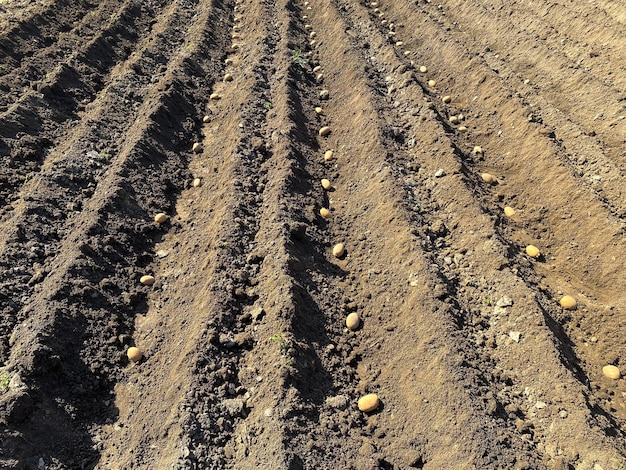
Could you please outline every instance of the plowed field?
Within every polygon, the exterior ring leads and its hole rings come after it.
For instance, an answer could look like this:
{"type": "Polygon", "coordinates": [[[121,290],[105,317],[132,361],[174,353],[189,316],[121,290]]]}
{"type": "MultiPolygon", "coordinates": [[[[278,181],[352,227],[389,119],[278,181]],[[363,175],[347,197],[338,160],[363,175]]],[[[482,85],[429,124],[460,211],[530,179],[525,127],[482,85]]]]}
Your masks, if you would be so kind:
{"type": "Polygon", "coordinates": [[[626,10],[623,1],[383,0],[2,0],[0,10],[0,469],[542,469],[613,470],[626,468],[626,379],[611,365],[626,371],[626,10]],[[360,411],[358,399],[374,392],[380,401],[374,411],[360,411]],[[130,347],[140,348],[142,360],[128,360],[130,347]],[[559,303],[565,294],[575,299],[575,308],[559,303]],[[349,314],[358,315],[358,325],[345,326],[349,314]]]}

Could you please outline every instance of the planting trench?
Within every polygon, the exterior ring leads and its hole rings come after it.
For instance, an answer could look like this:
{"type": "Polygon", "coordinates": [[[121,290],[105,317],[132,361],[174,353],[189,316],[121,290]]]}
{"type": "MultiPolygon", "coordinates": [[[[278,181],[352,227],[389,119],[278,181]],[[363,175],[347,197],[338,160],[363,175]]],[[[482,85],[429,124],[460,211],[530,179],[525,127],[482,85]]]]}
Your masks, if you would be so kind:
{"type": "Polygon", "coordinates": [[[0,465],[4,468],[344,468],[367,469],[448,468],[625,468],[626,382],[602,375],[605,364],[625,368],[623,158],[626,154],[623,51],[618,47],[625,18],[610,0],[572,10],[569,3],[526,4],[326,0],[129,2],[69,5],[65,2],[44,2],[19,10],[20,2],[6,2],[0,36],[2,100],[0,104],[0,360],[0,465]],[[381,401],[374,412],[359,411],[358,398],[375,392],[381,401]],[[564,293],[577,298],[577,309],[565,310],[558,303],[564,293]],[[125,355],[132,345],[144,355],[136,364],[125,355]],[[349,313],[359,314],[359,328],[346,328],[349,313]],[[524,249],[532,243],[542,254],[532,259],[524,249]],[[149,287],[138,280],[147,273],[156,279],[149,287]],[[164,224],[153,221],[159,211],[169,216],[164,224]],[[338,242],[346,247],[342,256],[332,254],[338,242]]]}

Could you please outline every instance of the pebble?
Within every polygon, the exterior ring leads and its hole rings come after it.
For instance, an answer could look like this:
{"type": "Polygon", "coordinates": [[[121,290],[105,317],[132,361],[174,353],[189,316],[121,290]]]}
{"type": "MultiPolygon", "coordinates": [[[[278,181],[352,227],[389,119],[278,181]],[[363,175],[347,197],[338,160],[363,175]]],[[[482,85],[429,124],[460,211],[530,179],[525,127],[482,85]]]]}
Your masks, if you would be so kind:
{"type": "Polygon", "coordinates": [[[346,318],[345,322],[347,327],[351,330],[355,330],[359,327],[360,323],[360,318],[357,312],[351,312],[346,318]]]}
{"type": "Polygon", "coordinates": [[[475,146],[473,150],[473,154],[475,155],[479,154],[483,154],[483,151],[481,146],[475,146]]]}
{"type": "Polygon", "coordinates": [[[166,214],[162,213],[159,213],[155,215],[154,219],[157,223],[161,224],[167,221],[168,220],[168,216],[166,214]]]}
{"type": "Polygon", "coordinates": [[[319,95],[320,99],[325,100],[329,99],[329,91],[325,89],[323,90],[321,90],[319,95]]]}
{"type": "Polygon", "coordinates": [[[319,84],[320,83],[324,80],[324,75],[321,73],[320,73],[316,75],[316,80],[319,84]]]}
{"type": "Polygon", "coordinates": [[[155,282],[155,278],[151,275],[145,275],[140,278],[140,283],[144,285],[153,285],[155,282]]]}
{"type": "Polygon", "coordinates": [[[326,126],[323,126],[319,131],[319,135],[323,137],[328,136],[331,132],[331,131],[330,127],[326,126]]]}
{"type": "Polygon", "coordinates": [[[315,111],[317,114],[321,114],[323,113],[323,109],[321,107],[317,107],[316,106],[315,111]]]}
{"type": "Polygon", "coordinates": [[[462,133],[464,133],[468,131],[468,128],[465,126],[459,126],[457,130],[462,133]]]}
{"type": "Polygon", "coordinates": [[[510,331],[509,334],[509,336],[513,341],[518,342],[519,342],[521,334],[519,331],[510,331]]]}
{"type": "Polygon", "coordinates": [[[422,65],[419,69],[420,72],[423,73],[427,73],[428,70],[427,67],[423,66],[422,65]]]}
{"type": "Polygon", "coordinates": [[[434,176],[437,178],[440,178],[446,175],[445,171],[443,169],[439,169],[435,172],[434,176]]]}
{"type": "Polygon", "coordinates": [[[206,115],[203,118],[203,123],[209,123],[211,119],[210,116],[206,115]]]}
{"type": "Polygon", "coordinates": [[[538,258],[540,255],[540,250],[536,247],[533,245],[528,245],[526,248],[526,252],[530,257],[534,258],[538,258]]]}
{"type": "Polygon", "coordinates": [[[210,99],[213,100],[217,100],[221,99],[221,95],[217,93],[213,93],[210,95],[210,99]]]}
{"type": "Polygon", "coordinates": [[[436,81],[434,80],[430,80],[429,79],[428,84],[430,87],[434,87],[436,85],[436,81]]]}
{"type": "Polygon", "coordinates": [[[200,153],[202,150],[202,144],[197,142],[193,144],[192,148],[193,152],[198,153],[200,153]]]}
{"type": "Polygon", "coordinates": [[[226,73],[223,80],[227,82],[229,82],[233,80],[233,78],[232,74],[228,73],[226,73]]]}
{"type": "Polygon", "coordinates": [[[358,400],[358,407],[360,411],[366,412],[370,412],[376,410],[380,404],[380,400],[376,394],[369,394],[362,397],[358,400]]]}
{"type": "Polygon", "coordinates": [[[517,212],[512,208],[513,207],[507,206],[505,207],[504,208],[504,212],[505,216],[510,217],[511,217],[517,212]]]}
{"type": "Polygon", "coordinates": [[[448,95],[447,95],[442,98],[443,103],[447,103],[446,104],[451,102],[452,101],[452,97],[448,95]]]}
{"type": "Polygon", "coordinates": [[[233,59],[229,58],[228,58],[225,60],[225,64],[228,65],[234,64],[233,63],[233,59]]]}
{"type": "Polygon", "coordinates": [[[332,252],[335,257],[338,258],[342,257],[345,253],[345,248],[343,243],[339,243],[333,247],[332,252]]]}
{"type": "Polygon", "coordinates": [[[489,184],[494,184],[497,182],[497,178],[495,176],[488,173],[483,173],[482,172],[481,177],[483,180],[485,182],[489,184]]]}
{"type": "Polygon", "coordinates": [[[201,186],[202,182],[200,178],[195,178],[192,183],[193,187],[197,187],[201,186]]]}
{"type": "Polygon", "coordinates": [[[323,189],[327,190],[331,188],[331,184],[329,180],[327,179],[323,179],[321,180],[321,184],[323,188],[323,189]]]}
{"type": "Polygon", "coordinates": [[[458,122],[458,118],[455,116],[451,116],[449,119],[450,123],[452,124],[456,124],[458,122]]]}
{"type": "Polygon", "coordinates": [[[133,362],[137,362],[141,360],[143,356],[143,355],[140,349],[136,347],[130,347],[127,351],[127,358],[133,362]]]}
{"type": "Polygon", "coordinates": [[[321,208],[320,210],[320,214],[324,219],[328,219],[332,218],[332,215],[330,211],[326,208],[321,208]]]}
{"type": "Polygon", "coordinates": [[[315,66],[312,71],[314,72],[312,73],[317,73],[321,71],[321,66],[317,65],[319,66],[315,66]]]}
{"type": "Polygon", "coordinates": [[[575,298],[569,295],[562,296],[559,302],[562,308],[563,308],[567,310],[572,310],[576,308],[577,304],[577,302],[575,298]]]}
{"type": "Polygon", "coordinates": [[[327,150],[324,155],[324,159],[325,161],[329,161],[333,159],[334,154],[333,150],[327,150]]]}
{"type": "Polygon", "coordinates": [[[605,365],[602,370],[603,373],[607,378],[615,380],[619,379],[621,377],[621,373],[618,367],[617,367],[613,365],[605,365]]]}
{"type": "Polygon", "coordinates": [[[394,44],[398,47],[402,46],[404,44],[403,41],[398,41],[394,44]]]}

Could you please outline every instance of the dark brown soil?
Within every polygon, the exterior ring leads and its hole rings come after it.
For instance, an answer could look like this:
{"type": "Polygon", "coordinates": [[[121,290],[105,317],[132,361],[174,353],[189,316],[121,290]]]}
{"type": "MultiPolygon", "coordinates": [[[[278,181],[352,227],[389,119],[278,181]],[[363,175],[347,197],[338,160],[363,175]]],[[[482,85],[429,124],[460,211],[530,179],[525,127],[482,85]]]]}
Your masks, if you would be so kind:
{"type": "Polygon", "coordinates": [[[101,1],[5,0],[0,6],[0,469],[540,469],[613,470],[626,468],[626,378],[605,378],[602,368],[611,363],[626,372],[626,197],[626,11],[618,1],[577,2],[272,0],[101,1]],[[369,392],[382,400],[374,413],[360,412],[356,401],[369,392]],[[357,311],[362,323],[354,332],[345,327],[346,315],[357,311]],[[565,311],[558,302],[565,293],[577,299],[577,309],[565,311]],[[131,345],[142,349],[144,359],[134,364],[125,355],[131,345]],[[347,252],[337,259],[331,249],[341,241],[347,252]],[[541,250],[538,259],[525,254],[530,243],[541,250]],[[139,283],[145,273],[156,277],[153,286],[139,283]],[[170,216],[162,225],[153,220],[159,211],[170,216]],[[495,175],[497,183],[485,183],[482,173],[495,175]],[[322,206],[332,211],[329,220],[319,214],[322,206]],[[321,188],[322,177],[331,181],[331,190],[321,188]]]}

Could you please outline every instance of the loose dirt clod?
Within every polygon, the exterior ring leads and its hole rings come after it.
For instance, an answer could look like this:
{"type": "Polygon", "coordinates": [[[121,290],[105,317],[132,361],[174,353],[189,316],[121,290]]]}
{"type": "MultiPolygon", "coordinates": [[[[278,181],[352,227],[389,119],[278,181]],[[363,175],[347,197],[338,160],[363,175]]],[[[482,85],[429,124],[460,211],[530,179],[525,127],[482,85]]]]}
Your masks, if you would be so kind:
{"type": "Polygon", "coordinates": [[[167,221],[168,220],[168,216],[164,213],[157,213],[154,218],[155,222],[161,224],[167,221]]]}
{"type": "Polygon", "coordinates": [[[563,308],[567,310],[572,310],[576,308],[577,304],[577,302],[575,298],[569,295],[562,296],[559,302],[562,307],[563,308]]]}
{"type": "Polygon", "coordinates": [[[322,179],[321,182],[322,187],[326,190],[330,189],[331,185],[330,181],[327,179],[322,179]]]}
{"type": "Polygon", "coordinates": [[[324,159],[325,161],[329,161],[333,159],[334,153],[334,151],[332,150],[327,150],[324,155],[324,159]]]}
{"type": "Polygon", "coordinates": [[[613,365],[605,365],[602,370],[605,377],[615,380],[619,379],[621,377],[621,373],[618,367],[617,367],[613,365]]]}
{"type": "Polygon", "coordinates": [[[202,144],[200,143],[194,143],[192,147],[192,151],[196,153],[198,153],[202,152],[202,144]]]}
{"type": "Polygon", "coordinates": [[[217,100],[221,99],[221,95],[217,93],[213,93],[210,95],[210,99],[213,100],[217,100]]]}
{"type": "Polygon", "coordinates": [[[319,131],[319,135],[323,137],[330,135],[331,131],[330,127],[326,126],[323,126],[319,131]]]}
{"type": "Polygon", "coordinates": [[[340,243],[334,246],[332,251],[333,255],[337,258],[339,258],[343,256],[345,252],[345,248],[343,243],[340,243]]]}
{"type": "Polygon", "coordinates": [[[536,246],[532,245],[528,245],[526,248],[526,252],[528,255],[529,256],[533,258],[538,258],[540,255],[540,251],[536,246]]]}
{"type": "Polygon", "coordinates": [[[151,275],[145,275],[140,278],[140,283],[144,285],[153,285],[155,282],[155,278],[151,275]]]}
{"type": "Polygon", "coordinates": [[[447,103],[446,104],[451,102],[452,101],[452,97],[448,95],[447,95],[442,98],[443,103],[447,103]]]}
{"type": "Polygon", "coordinates": [[[510,217],[511,217],[517,212],[511,207],[508,206],[504,207],[504,212],[505,216],[510,217]]]}
{"type": "Polygon", "coordinates": [[[358,407],[360,411],[366,412],[370,412],[376,410],[380,404],[380,400],[376,394],[369,394],[362,397],[358,400],[358,407]]]}
{"type": "Polygon", "coordinates": [[[325,208],[321,208],[320,210],[320,214],[324,219],[328,219],[332,218],[332,215],[329,209],[325,208]]]}
{"type": "Polygon", "coordinates": [[[488,173],[483,173],[482,172],[481,177],[483,180],[485,182],[489,184],[494,184],[497,182],[497,178],[495,176],[488,173]]]}
{"type": "Polygon", "coordinates": [[[353,312],[346,317],[346,321],[345,322],[347,327],[351,330],[355,330],[359,327],[360,323],[360,318],[358,314],[359,313],[353,312]]]}
{"type": "Polygon", "coordinates": [[[141,360],[143,356],[142,352],[139,348],[135,347],[130,347],[127,351],[127,358],[133,362],[137,362],[141,360]]]}

